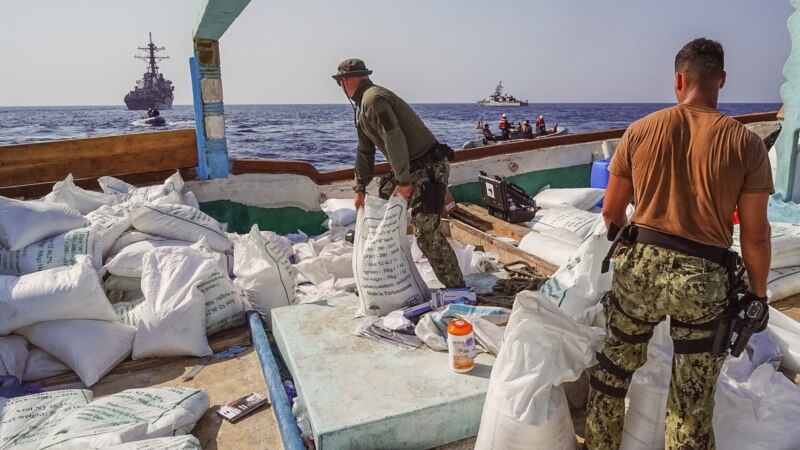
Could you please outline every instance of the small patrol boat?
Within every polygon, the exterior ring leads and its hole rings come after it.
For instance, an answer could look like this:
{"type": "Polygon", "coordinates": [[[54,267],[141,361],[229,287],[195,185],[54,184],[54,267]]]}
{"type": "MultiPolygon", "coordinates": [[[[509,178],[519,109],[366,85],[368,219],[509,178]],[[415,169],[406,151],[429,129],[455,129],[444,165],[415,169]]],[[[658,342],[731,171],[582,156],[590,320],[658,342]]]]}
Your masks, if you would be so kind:
{"type": "Polygon", "coordinates": [[[503,86],[501,80],[496,87],[493,94],[486,98],[477,102],[479,105],[495,107],[506,106],[514,107],[525,106],[529,104],[527,100],[521,100],[516,98],[512,95],[503,93],[503,86]]]}

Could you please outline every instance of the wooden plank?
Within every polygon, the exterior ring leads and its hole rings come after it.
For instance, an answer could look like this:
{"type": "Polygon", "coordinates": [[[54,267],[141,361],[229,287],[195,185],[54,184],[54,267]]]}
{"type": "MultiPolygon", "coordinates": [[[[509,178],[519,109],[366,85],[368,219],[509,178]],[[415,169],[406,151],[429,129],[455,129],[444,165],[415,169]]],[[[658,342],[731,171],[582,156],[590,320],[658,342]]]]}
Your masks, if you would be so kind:
{"type": "Polygon", "coordinates": [[[13,186],[42,183],[52,181],[62,180],[71,172],[75,178],[87,178],[111,175],[156,171],[174,168],[197,166],[197,154],[193,149],[183,148],[169,148],[167,149],[151,150],[142,153],[120,154],[81,159],[40,162],[24,165],[0,166],[0,186],[13,186]]]}
{"type": "MultiPolygon", "coordinates": [[[[251,333],[248,326],[243,326],[229,330],[223,331],[209,338],[209,344],[213,352],[217,353],[226,349],[237,345],[248,346],[252,345],[251,333]]],[[[128,359],[124,361],[111,370],[108,375],[125,373],[143,370],[167,364],[172,358],[145,358],[147,359],[134,360],[128,359]]],[[[48,386],[80,382],[80,380],[74,372],[70,372],[41,380],[37,380],[48,386]]]]}
{"type": "Polygon", "coordinates": [[[464,204],[458,203],[457,208],[458,214],[463,215],[471,215],[487,225],[489,229],[499,234],[510,237],[518,241],[520,241],[524,236],[533,231],[531,228],[524,226],[507,222],[488,213],[487,209],[477,205],[471,204],[464,204]]]}
{"type": "MultiPolygon", "coordinates": [[[[188,168],[174,168],[167,170],[143,173],[129,174],[119,174],[113,176],[136,186],[142,186],[162,183],[168,177],[178,170],[184,180],[194,180],[196,177],[196,167],[188,168]]],[[[39,198],[51,192],[55,182],[42,183],[20,186],[4,187],[0,187],[0,196],[12,198],[30,199],[39,198]]],[[[76,185],[85,189],[90,190],[99,191],[100,187],[97,181],[98,177],[93,177],[74,181],[76,185]]]]}
{"type": "Polygon", "coordinates": [[[196,137],[194,129],[164,131],[99,137],[58,140],[25,144],[4,145],[0,146],[0,167],[15,165],[24,165],[55,161],[67,161],[90,158],[173,149],[191,148],[196,152],[196,137]]]}
{"type": "Polygon", "coordinates": [[[465,223],[455,220],[451,220],[449,226],[452,237],[463,243],[483,247],[485,251],[497,253],[502,263],[506,264],[519,261],[524,261],[534,267],[541,273],[546,276],[552,275],[558,268],[557,266],[536,256],[521,250],[514,246],[504,242],[489,234],[481,231],[465,223]]]}

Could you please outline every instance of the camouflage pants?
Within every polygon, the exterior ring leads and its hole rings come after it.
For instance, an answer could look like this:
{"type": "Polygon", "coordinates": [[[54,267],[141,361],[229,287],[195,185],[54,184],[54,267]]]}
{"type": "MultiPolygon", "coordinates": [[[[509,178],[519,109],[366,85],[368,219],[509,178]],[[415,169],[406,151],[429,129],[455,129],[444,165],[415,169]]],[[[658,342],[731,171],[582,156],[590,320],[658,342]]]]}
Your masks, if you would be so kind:
{"type": "MultiPolygon", "coordinates": [[[[442,232],[440,225],[440,213],[431,214],[420,212],[420,208],[416,207],[412,212],[412,222],[418,246],[430,263],[434,272],[441,283],[448,288],[465,286],[463,277],[455,253],[442,232]]],[[[437,162],[431,162],[419,169],[411,173],[411,182],[413,190],[408,203],[410,207],[417,204],[422,193],[422,185],[428,181],[435,181],[447,187],[449,175],[449,162],[445,159],[437,162]]],[[[381,188],[381,193],[386,199],[393,192],[395,185],[392,175],[381,188]]],[[[443,204],[445,192],[439,200],[443,204]]]]}
{"type": "MultiPolygon", "coordinates": [[[[624,393],[629,386],[631,374],[647,360],[647,344],[655,325],[667,316],[688,324],[703,324],[716,318],[725,310],[727,277],[725,269],[712,262],[648,244],[636,243],[620,252],[616,259],[611,293],[604,298],[607,325],[604,351],[597,358],[608,360],[595,371],[589,396],[585,433],[587,448],[592,449],[619,449],[625,417],[624,393]]],[[[714,449],[712,421],[715,386],[724,358],[711,356],[709,352],[682,354],[676,353],[673,358],[666,417],[665,449],[714,449]]],[[[681,327],[672,324],[671,335],[675,342],[709,338],[715,332],[681,327]]]]}

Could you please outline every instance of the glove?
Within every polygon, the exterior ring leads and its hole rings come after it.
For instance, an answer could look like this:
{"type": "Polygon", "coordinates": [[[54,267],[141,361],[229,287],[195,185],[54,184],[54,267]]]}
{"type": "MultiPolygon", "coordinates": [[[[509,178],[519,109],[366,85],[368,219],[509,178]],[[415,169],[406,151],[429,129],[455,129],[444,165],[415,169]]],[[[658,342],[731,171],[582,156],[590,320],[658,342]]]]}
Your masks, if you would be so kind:
{"type": "Polygon", "coordinates": [[[740,300],[744,314],[744,319],[746,323],[754,328],[756,333],[764,331],[767,326],[769,316],[768,297],[759,297],[748,291],[740,300]]]}

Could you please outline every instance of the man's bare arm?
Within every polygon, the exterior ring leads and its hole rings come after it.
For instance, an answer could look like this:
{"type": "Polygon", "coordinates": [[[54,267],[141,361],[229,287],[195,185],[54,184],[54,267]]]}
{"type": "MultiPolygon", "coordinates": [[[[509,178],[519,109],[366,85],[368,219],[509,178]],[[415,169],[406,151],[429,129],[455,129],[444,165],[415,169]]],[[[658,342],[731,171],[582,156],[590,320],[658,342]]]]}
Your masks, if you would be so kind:
{"type": "Polygon", "coordinates": [[[767,217],[767,209],[769,193],[741,193],[738,200],[738,213],[740,225],[740,242],[743,260],[748,276],[749,291],[760,297],[765,297],[767,293],[766,283],[770,265],[771,257],[770,227],[767,217]]]}
{"type": "Polygon", "coordinates": [[[609,174],[609,183],[605,195],[602,212],[606,227],[609,228],[612,222],[621,228],[626,224],[627,219],[626,212],[627,206],[633,197],[633,186],[631,180],[617,176],[613,174],[609,174]]]}

